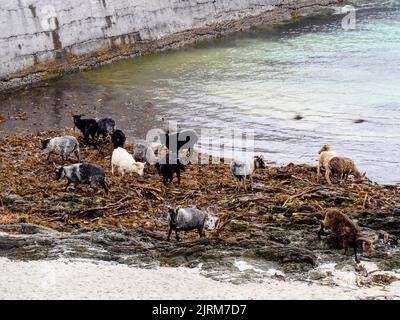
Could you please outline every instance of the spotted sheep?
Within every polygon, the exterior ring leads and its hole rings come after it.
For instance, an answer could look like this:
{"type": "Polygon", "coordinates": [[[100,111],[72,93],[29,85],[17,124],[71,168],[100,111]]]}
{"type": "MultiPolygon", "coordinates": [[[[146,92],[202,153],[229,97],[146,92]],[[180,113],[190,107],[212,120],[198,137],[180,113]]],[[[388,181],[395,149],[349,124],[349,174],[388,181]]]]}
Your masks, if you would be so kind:
{"type": "Polygon", "coordinates": [[[113,176],[116,168],[123,177],[126,174],[135,173],[143,177],[145,165],[147,163],[136,162],[131,154],[126,150],[122,148],[118,148],[113,151],[111,163],[112,171],[113,176]]]}
{"type": "Polygon", "coordinates": [[[252,160],[242,161],[236,160],[232,161],[230,168],[235,180],[237,186],[237,190],[241,189],[240,188],[240,182],[242,182],[244,190],[247,191],[246,179],[250,179],[251,187],[253,191],[253,176],[254,172],[258,169],[265,169],[266,165],[263,156],[255,156],[252,160]]]}
{"type": "Polygon", "coordinates": [[[326,175],[326,177],[328,184],[331,184],[331,176],[337,176],[340,182],[346,182],[349,176],[352,175],[359,181],[363,181],[366,177],[366,173],[362,174],[357,168],[354,162],[351,158],[343,157],[334,157],[329,160],[326,175]]]}
{"type": "Polygon", "coordinates": [[[71,136],[61,136],[63,137],[58,137],[51,139],[44,140],[40,143],[42,143],[42,150],[45,150],[48,154],[48,161],[50,161],[51,154],[56,154],[60,156],[63,164],[67,161],[70,155],[73,154],[76,156],[78,162],[80,162],[80,152],[79,143],[75,137],[71,136]]]}
{"type": "Polygon", "coordinates": [[[93,190],[98,191],[97,184],[99,184],[105,191],[107,195],[109,192],[109,188],[105,181],[105,175],[104,171],[101,166],[93,164],[72,164],[74,165],[58,167],[56,170],[56,180],[67,179],[67,184],[64,190],[65,193],[72,182],[76,190],[79,184],[83,184],[90,185],[93,190]]]}
{"type": "Polygon", "coordinates": [[[97,139],[99,139],[100,135],[102,135],[103,141],[106,141],[108,135],[112,137],[113,133],[114,133],[116,124],[114,120],[110,118],[98,118],[94,120],[96,120],[98,127],[97,135],[97,139]]]}
{"type": "Polygon", "coordinates": [[[332,147],[330,145],[326,144],[320,149],[319,153],[319,157],[317,167],[317,181],[319,181],[321,172],[321,169],[325,170],[325,176],[327,181],[329,181],[329,177],[327,173],[329,164],[329,162],[332,158],[337,156],[336,152],[332,151],[332,147]]]}
{"type": "Polygon", "coordinates": [[[371,256],[374,249],[374,240],[364,237],[362,232],[360,228],[345,214],[339,211],[340,210],[331,209],[326,212],[324,220],[320,222],[320,229],[318,233],[318,238],[320,239],[322,235],[329,235],[329,233],[325,232],[325,228],[331,230],[332,235],[336,237],[341,241],[344,248],[345,249],[344,254],[347,254],[348,249],[350,245],[354,250],[355,260],[358,264],[360,262],[357,256],[357,250],[358,244],[362,244],[363,251],[367,256],[371,256]]]}
{"type": "Polygon", "coordinates": [[[167,241],[170,241],[172,231],[175,231],[177,241],[180,241],[180,236],[179,238],[178,232],[182,231],[186,231],[197,230],[200,238],[206,237],[204,229],[206,219],[205,214],[201,211],[195,208],[169,208],[168,217],[169,232],[168,233],[167,241]]]}

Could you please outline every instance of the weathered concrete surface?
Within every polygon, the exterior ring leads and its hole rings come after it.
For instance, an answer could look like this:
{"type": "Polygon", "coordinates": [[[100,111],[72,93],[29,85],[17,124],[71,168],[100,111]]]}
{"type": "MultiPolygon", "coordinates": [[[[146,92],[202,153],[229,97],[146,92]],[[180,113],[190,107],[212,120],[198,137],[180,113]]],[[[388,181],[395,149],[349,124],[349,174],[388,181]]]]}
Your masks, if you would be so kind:
{"type": "Polygon", "coordinates": [[[130,57],[141,54],[176,47],[196,41],[248,28],[252,26],[290,19],[293,13],[307,13],[317,8],[342,1],[340,0],[92,0],[88,1],[74,0],[1,0],[0,5],[0,91],[22,86],[38,81],[56,77],[65,72],[77,71],[126,57],[130,57]]]}

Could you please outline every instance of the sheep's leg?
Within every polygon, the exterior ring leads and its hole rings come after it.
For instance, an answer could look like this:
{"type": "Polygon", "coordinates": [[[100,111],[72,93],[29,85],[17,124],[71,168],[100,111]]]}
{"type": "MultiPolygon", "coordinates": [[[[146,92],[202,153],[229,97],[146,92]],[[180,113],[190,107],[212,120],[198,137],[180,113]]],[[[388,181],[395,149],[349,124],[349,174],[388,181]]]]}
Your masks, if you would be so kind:
{"type": "Polygon", "coordinates": [[[200,238],[204,238],[205,236],[204,226],[203,226],[199,228],[198,227],[198,231],[200,238]]]}
{"type": "Polygon", "coordinates": [[[80,157],[80,153],[77,149],[77,151],[75,151],[75,154],[77,158],[79,164],[81,161],[80,157]]]}
{"type": "Polygon", "coordinates": [[[178,232],[179,231],[175,230],[176,239],[178,242],[181,241],[180,236],[179,238],[178,232]]]}
{"type": "Polygon", "coordinates": [[[357,252],[357,244],[354,240],[353,244],[355,259],[356,263],[360,263],[360,260],[358,259],[357,252]]]}
{"type": "Polygon", "coordinates": [[[321,169],[320,164],[318,161],[317,170],[317,182],[319,182],[320,178],[321,169]]]}
{"type": "Polygon", "coordinates": [[[328,183],[328,184],[332,184],[330,177],[331,171],[328,169],[327,168],[325,175],[326,179],[328,183]]]}
{"type": "Polygon", "coordinates": [[[253,183],[254,181],[253,182],[253,178],[251,175],[250,178],[251,190],[254,191],[253,183]]]}
{"type": "Polygon", "coordinates": [[[67,184],[64,190],[64,192],[67,192],[69,185],[70,187],[71,181],[69,180],[67,180],[67,184]]]}
{"type": "Polygon", "coordinates": [[[245,193],[247,193],[247,189],[246,178],[243,179],[243,184],[245,193]]]}
{"type": "Polygon", "coordinates": [[[181,176],[180,171],[178,171],[176,172],[178,180],[178,185],[180,185],[181,181],[181,176]]]}
{"type": "Polygon", "coordinates": [[[345,246],[344,251],[344,255],[347,255],[348,250],[348,246],[345,246]]]}
{"type": "Polygon", "coordinates": [[[111,168],[111,172],[114,177],[115,170],[114,172],[114,164],[112,164],[111,168]]]}
{"type": "Polygon", "coordinates": [[[98,189],[97,184],[95,180],[91,180],[90,182],[90,186],[93,190],[95,193],[99,190],[98,189]]]}
{"type": "Polygon", "coordinates": [[[99,183],[105,191],[108,196],[109,191],[109,187],[108,189],[107,185],[104,180],[100,181],[99,183]]]}
{"type": "Polygon", "coordinates": [[[172,230],[170,227],[168,234],[167,241],[170,241],[171,236],[172,232],[172,230]]]}

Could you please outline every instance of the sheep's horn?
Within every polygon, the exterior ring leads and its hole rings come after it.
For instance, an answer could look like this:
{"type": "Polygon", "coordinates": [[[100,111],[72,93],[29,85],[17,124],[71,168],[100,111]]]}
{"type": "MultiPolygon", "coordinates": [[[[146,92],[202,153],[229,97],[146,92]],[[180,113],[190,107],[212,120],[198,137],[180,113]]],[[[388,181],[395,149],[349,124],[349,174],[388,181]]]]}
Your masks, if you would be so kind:
{"type": "Polygon", "coordinates": [[[55,168],[57,169],[58,168],[54,161],[52,163],[55,168]]]}

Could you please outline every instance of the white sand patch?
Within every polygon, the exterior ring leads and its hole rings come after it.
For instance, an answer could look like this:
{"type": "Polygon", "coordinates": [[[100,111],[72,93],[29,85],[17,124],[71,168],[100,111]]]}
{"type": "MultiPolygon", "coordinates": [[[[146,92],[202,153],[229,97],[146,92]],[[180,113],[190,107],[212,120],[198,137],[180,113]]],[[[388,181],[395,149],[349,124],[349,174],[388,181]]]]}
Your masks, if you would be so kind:
{"type": "Polygon", "coordinates": [[[400,285],[398,281],[385,289],[379,287],[365,288],[331,287],[297,281],[282,281],[271,279],[267,277],[263,283],[248,283],[240,285],[217,281],[203,277],[197,269],[175,268],[140,269],[118,264],[77,260],[38,261],[30,262],[16,262],[5,259],[0,259],[0,299],[131,299],[135,300],[146,299],[270,299],[356,299],[374,296],[392,297],[399,294],[400,285]]]}

